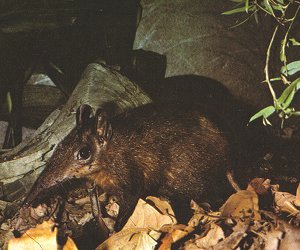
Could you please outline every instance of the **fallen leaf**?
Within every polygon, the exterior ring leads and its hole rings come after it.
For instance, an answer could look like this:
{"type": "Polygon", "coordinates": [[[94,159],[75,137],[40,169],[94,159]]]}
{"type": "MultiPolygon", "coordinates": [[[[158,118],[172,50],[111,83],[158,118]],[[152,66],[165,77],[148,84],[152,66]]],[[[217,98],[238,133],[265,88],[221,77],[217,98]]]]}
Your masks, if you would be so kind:
{"type": "MultiPolygon", "coordinates": [[[[165,204],[165,201],[162,202],[163,206],[158,208],[152,206],[148,203],[141,199],[140,198],[137,204],[133,213],[123,228],[123,229],[134,228],[150,228],[155,230],[159,230],[163,225],[172,224],[176,224],[177,222],[174,216],[172,213],[174,214],[172,209],[169,204],[169,207],[165,204]],[[163,212],[167,212],[167,214],[163,214],[163,212]],[[166,210],[166,205],[169,208],[167,209],[166,210]]],[[[159,204],[158,200],[160,199],[156,198],[155,201],[155,205],[159,204]]]]}
{"type": "Polygon", "coordinates": [[[225,238],[224,233],[221,227],[215,224],[211,224],[210,229],[206,235],[206,236],[196,240],[195,242],[197,246],[197,247],[206,249],[212,247],[225,238]]]}
{"type": "Polygon", "coordinates": [[[161,234],[161,233],[158,232],[153,230],[140,228],[126,228],[128,229],[123,229],[109,238],[96,248],[96,250],[128,250],[137,249],[150,250],[154,249],[161,234]]]}
{"type": "Polygon", "coordinates": [[[220,249],[220,250],[227,249],[237,249],[238,246],[242,240],[242,239],[246,237],[247,235],[246,233],[249,228],[249,224],[253,221],[250,219],[246,219],[248,220],[238,220],[236,224],[232,229],[233,229],[233,232],[222,241],[221,241],[217,244],[214,247],[215,250],[220,249]]]}
{"type": "Polygon", "coordinates": [[[161,230],[163,232],[167,232],[167,234],[165,235],[161,241],[162,243],[158,249],[159,250],[164,250],[171,249],[172,244],[173,244],[178,241],[185,237],[189,234],[194,231],[194,228],[192,227],[180,224],[178,225],[167,225],[162,227],[161,230]]]}
{"type": "Polygon", "coordinates": [[[238,246],[242,240],[244,238],[248,235],[242,232],[234,232],[231,234],[224,240],[215,245],[213,249],[216,250],[233,249],[237,249],[238,246]]]}
{"type": "Polygon", "coordinates": [[[204,208],[203,208],[193,200],[191,200],[190,205],[191,209],[195,212],[193,213],[205,213],[205,212],[204,208]]]}
{"type": "Polygon", "coordinates": [[[300,207],[300,184],[299,182],[296,193],[296,198],[294,202],[295,205],[299,207],[300,207]]]}
{"type": "Polygon", "coordinates": [[[225,236],[222,228],[219,226],[215,224],[211,224],[209,229],[205,235],[204,237],[200,237],[196,238],[193,242],[188,242],[190,243],[186,244],[184,249],[188,250],[195,249],[208,249],[213,247],[220,241],[224,240],[225,236]]]}
{"type": "Polygon", "coordinates": [[[265,195],[269,193],[270,193],[271,187],[271,181],[270,179],[258,178],[254,178],[249,184],[247,188],[247,190],[251,191],[255,191],[256,193],[261,195],[265,195]]]}
{"type": "Polygon", "coordinates": [[[173,210],[170,204],[167,200],[163,200],[159,198],[152,196],[148,196],[147,198],[146,196],[146,200],[149,204],[149,201],[153,202],[154,207],[158,209],[162,214],[171,216],[175,218],[175,215],[173,210]]]}
{"type": "Polygon", "coordinates": [[[281,242],[280,249],[292,249],[290,250],[300,249],[300,229],[289,224],[283,221],[279,221],[282,226],[285,233],[284,232],[284,236],[281,242]]]}
{"type": "Polygon", "coordinates": [[[258,212],[259,209],[258,204],[258,198],[257,194],[253,191],[247,190],[242,190],[230,196],[223,206],[220,208],[221,216],[231,217],[252,217],[252,215],[255,220],[259,220],[261,218],[259,213],[258,212]]]}
{"type": "Polygon", "coordinates": [[[282,249],[287,250],[292,249],[290,250],[300,249],[300,229],[289,224],[281,220],[279,220],[277,225],[275,229],[274,227],[266,234],[265,239],[265,249],[269,250],[276,249],[282,249]]]}
{"type": "Polygon", "coordinates": [[[274,191],[273,193],[274,197],[274,201],[276,206],[280,211],[285,212],[291,215],[298,217],[300,217],[300,211],[293,205],[296,199],[296,196],[286,192],[274,191]]]}
{"type": "Polygon", "coordinates": [[[188,226],[193,227],[195,227],[199,225],[200,224],[205,224],[211,221],[215,221],[219,219],[220,217],[220,213],[218,212],[214,212],[210,211],[208,212],[201,207],[194,201],[192,199],[191,204],[191,209],[194,210],[194,213],[191,219],[189,220],[188,225],[188,226]]]}
{"type": "Polygon", "coordinates": [[[272,230],[268,232],[265,237],[265,249],[268,250],[279,249],[280,244],[283,237],[284,232],[278,231],[280,230],[272,230]]]}
{"type": "MultiPolygon", "coordinates": [[[[37,228],[32,228],[28,230],[19,238],[13,238],[9,240],[8,246],[8,250],[36,250],[34,249],[41,250],[39,249],[55,250],[61,247],[57,243],[56,239],[57,237],[57,228],[53,222],[49,220],[50,221],[45,221],[41,224],[37,225],[37,228]]],[[[68,238],[66,243],[62,249],[65,250],[77,250],[76,246],[72,239],[68,238]]]]}

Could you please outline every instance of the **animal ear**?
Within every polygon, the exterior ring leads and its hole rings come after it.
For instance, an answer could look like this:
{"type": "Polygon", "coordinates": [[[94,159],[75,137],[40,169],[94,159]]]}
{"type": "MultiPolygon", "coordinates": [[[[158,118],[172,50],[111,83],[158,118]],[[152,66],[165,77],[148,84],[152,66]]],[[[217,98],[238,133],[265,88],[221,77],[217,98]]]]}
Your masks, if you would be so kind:
{"type": "Polygon", "coordinates": [[[87,125],[87,123],[92,116],[93,114],[91,106],[87,105],[88,104],[84,104],[80,106],[79,106],[76,113],[76,124],[78,128],[81,128],[87,125]]]}
{"type": "Polygon", "coordinates": [[[102,139],[107,142],[109,141],[112,135],[112,128],[111,124],[107,121],[107,117],[106,113],[102,109],[98,109],[96,112],[95,118],[96,126],[96,133],[98,137],[98,139],[102,139]]]}

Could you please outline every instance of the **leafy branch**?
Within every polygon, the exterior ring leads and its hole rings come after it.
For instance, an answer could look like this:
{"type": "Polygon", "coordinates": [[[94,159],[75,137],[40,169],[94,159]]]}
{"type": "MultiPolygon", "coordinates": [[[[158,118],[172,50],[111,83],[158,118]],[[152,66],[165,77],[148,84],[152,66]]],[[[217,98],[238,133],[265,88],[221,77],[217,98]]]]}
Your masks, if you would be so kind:
{"type": "Polygon", "coordinates": [[[273,99],[273,105],[267,107],[261,110],[251,117],[249,123],[261,117],[264,125],[272,125],[268,119],[268,118],[275,113],[277,114],[282,121],[282,127],[285,120],[292,116],[300,116],[300,111],[296,111],[291,105],[296,93],[300,87],[300,77],[297,78],[297,75],[300,71],[300,59],[288,63],[286,52],[289,46],[300,46],[300,43],[294,38],[290,37],[290,32],[295,24],[295,20],[299,15],[300,5],[300,1],[286,0],[230,0],[236,3],[236,5],[234,9],[221,13],[224,15],[229,15],[246,12],[248,15],[247,19],[234,26],[235,27],[242,24],[253,16],[254,16],[258,24],[258,13],[261,12],[266,15],[272,16],[277,23],[270,41],[266,54],[266,59],[264,71],[265,75],[265,79],[263,82],[267,83],[270,92],[273,99]],[[281,42],[280,59],[282,66],[279,75],[279,77],[271,78],[269,72],[270,56],[272,47],[280,26],[287,29],[281,42]],[[284,84],[285,88],[278,99],[271,82],[280,80],[284,84]],[[292,12],[293,13],[292,17],[288,19],[287,14],[292,12]]]}

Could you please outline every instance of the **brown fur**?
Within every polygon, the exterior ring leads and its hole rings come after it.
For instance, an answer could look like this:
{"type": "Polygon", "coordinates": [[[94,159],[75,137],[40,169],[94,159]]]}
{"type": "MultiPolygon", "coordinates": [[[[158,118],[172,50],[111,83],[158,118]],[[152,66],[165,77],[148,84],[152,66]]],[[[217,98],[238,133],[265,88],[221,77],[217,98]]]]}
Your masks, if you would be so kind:
{"type": "Polygon", "coordinates": [[[45,189],[74,178],[83,178],[90,182],[96,183],[103,191],[116,196],[122,209],[121,214],[133,207],[139,197],[150,195],[159,195],[167,197],[173,201],[178,203],[192,199],[203,201],[218,199],[226,192],[230,190],[226,177],[226,171],[233,166],[231,153],[233,148],[227,137],[226,131],[221,124],[200,111],[198,107],[161,106],[147,105],[114,118],[109,122],[103,122],[104,114],[100,111],[95,117],[87,118],[62,141],[55,151],[46,168],[34,186],[26,200],[29,204],[38,197],[45,189]],[[85,145],[90,145],[92,154],[89,160],[76,160],[77,151],[85,145]],[[111,126],[113,131],[111,136],[111,126]]]}

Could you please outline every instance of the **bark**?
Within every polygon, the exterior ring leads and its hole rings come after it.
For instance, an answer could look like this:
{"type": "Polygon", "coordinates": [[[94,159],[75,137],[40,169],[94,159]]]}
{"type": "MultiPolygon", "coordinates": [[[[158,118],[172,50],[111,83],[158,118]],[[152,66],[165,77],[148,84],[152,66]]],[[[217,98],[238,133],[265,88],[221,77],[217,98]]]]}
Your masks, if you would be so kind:
{"type": "Polygon", "coordinates": [[[47,161],[52,154],[54,148],[69,132],[75,126],[75,111],[79,105],[85,103],[90,105],[95,109],[102,107],[108,110],[108,115],[115,115],[134,107],[151,102],[150,98],[141,91],[141,89],[116,71],[99,64],[94,63],[89,65],[84,72],[80,81],[65,106],[60,110],[55,110],[45,121],[34,134],[32,138],[28,138],[15,148],[1,156],[0,162],[1,176],[0,180],[3,184],[1,197],[6,200],[13,201],[22,197],[30,189],[32,184],[43,169],[47,161]]]}

